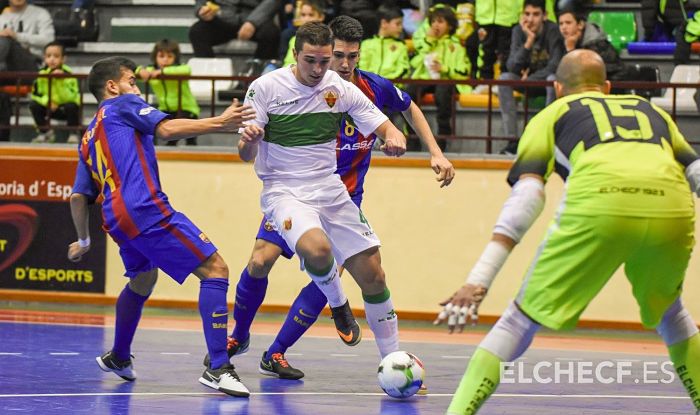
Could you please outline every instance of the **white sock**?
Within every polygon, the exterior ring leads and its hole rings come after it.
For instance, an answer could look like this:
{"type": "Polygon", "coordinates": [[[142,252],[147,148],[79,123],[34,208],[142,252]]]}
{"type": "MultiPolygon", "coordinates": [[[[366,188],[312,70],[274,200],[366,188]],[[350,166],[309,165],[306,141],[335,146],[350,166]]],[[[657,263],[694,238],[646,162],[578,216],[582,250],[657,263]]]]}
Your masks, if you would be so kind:
{"type": "Polygon", "coordinates": [[[388,354],[399,350],[398,318],[394,310],[390,296],[384,301],[380,303],[372,303],[364,302],[366,318],[369,326],[374,334],[376,343],[382,359],[388,354]]]}
{"type": "Polygon", "coordinates": [[[319,276],[312,273],[306,268],[307,273],[326,297],[330,306],[333,307],[338,307],[343,305],[347,302],[347,298],[343,290],[340,280],[337,264],[334,259],[333,264],[330,270],[327,274],[319,276]]]}

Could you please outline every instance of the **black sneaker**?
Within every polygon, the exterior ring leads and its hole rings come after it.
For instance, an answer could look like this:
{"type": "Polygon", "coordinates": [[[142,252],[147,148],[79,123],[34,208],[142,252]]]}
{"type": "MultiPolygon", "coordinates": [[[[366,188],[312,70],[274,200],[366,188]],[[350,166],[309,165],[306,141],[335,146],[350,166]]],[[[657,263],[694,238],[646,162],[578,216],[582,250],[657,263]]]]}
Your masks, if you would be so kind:
{"type": "Polygon", "coordinates": [[[361,340],[361,330],[359,325],[356,321],[349,305],[349,299],[344,305],[337,307],[331,307],[332,318],[333,318],[338,335],[345,344],[349,346],[356,346],[361,340]]]}
{"type": "Polygon", "coordinates": [[[131,359],[121,360],[117,359],[112,351],[109,351],[102,355],[103,356],[96,357],[97,364],[99,365],[100,369],[106,372],[113,372],[125,380],[130,381],[134,381],[136,378],[136,372],[134,371],[131,359]]]}
{"type": "Polygon", "coordinates": [[[500,150],[499,154],[506,155],[517,155],[518,143],[517,139],[516,141],[511,141],[501,150],[500,150]]]}
{"type": "Polygon", "coordinates": [[[270,376],[275,376],[281,379],[287,379],[296,380],[304,377],[304,373],[300,370],[291,367],[282,353],[275,353],[270,356],[270,358],[267,357],[267,350],[263,354],[260,364],[259,371],[262,374],[270,376]]]}
{"type": "MultiPolygon", "coordinates": [[[[235,355],[242,355],[248,352],[249,347],[250,343],[250,335],[244,342],[240,342],[232,337],[228,336],[227,339],[227,353],[229,360],[235,355]]],[[[210,357],[208,353],[205,356],[203,363],[205,367],[209,367],[210,363],[210,357]]]]}
{"type": "Polygon", "coordinates": [[[207,368],[199,379],[199,382],[207,386],[225,393],[232,396],[241,397],[249,397],[250,393],[246,386],[241,382],[239,377],[235,371],[234,366],[228,363],[220,368],[216,369],[207,368]]]}

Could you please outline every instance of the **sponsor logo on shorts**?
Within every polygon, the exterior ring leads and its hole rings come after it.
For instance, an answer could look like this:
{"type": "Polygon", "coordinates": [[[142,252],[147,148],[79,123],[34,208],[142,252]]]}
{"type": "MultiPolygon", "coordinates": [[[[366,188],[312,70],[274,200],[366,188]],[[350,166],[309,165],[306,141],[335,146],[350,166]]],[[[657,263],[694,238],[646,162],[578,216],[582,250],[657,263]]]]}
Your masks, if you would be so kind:
{"type": "Polygon", "coordinates": [[[270,232],[274,230],[274,228],[271,222],[269,220],[264,223],[264,230],[268,232],[270,232]]]}
{"type": "Polygon", "coordinates": [[[330,108],[333,108],[338,98],[338,95],[333,91],[328,91],[324,94],[324,98],[327,104],[330,108]]]}
{"type": "Polygon", "coordinates": [[[207,236],[202,232],[201,234],[200,232],[199,238],[205,243],[211,243],[211,242],[207,236]]]}
{"type": "Polygon", "coordinates": [[[292,218],[288,218],[284,220],[283,225],[284,230],[288,231],[292,229],[292,218]]]}

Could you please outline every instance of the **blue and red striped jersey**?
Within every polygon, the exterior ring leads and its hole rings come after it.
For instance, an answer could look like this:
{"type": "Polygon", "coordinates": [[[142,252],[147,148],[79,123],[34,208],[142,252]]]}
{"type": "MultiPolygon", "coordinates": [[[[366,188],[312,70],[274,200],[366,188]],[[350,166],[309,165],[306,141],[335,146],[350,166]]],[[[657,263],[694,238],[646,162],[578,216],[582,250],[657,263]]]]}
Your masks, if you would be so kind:
{"type": "MultiPolygon", "coordinates": [[[[342,119],[340,131],[337,138],[336,152],[337,156],[337,168],[336,173],[340,175],[342,180],[346,186],[351,197],[355,199],[362,198],[364,180],[370,164],[372,149],[377,136],[373,133],[367,137],[363,136],[354,125],[351,118],[346,114],[342,119]]],[[[356,69],[354,79],[354,84],[380,109],[389,113],[406,111],[412,103],[409,95],[395,86],[392,82],[376,74],[356,69]]]]}
{"type": "Polygon", "coordinates": [[[103,198],[102,208],[103,228],[117,239],[127,240],[132,238],[171,215],[174,211],[161,187],[153,139],[158,124],[169,115],[155,109],[138,96],[133,94],[126,94],[102,102],[83,137],[79,146],[79,162],[73,192],[86,195],[90,200],[94,200],[101,194],[103,198]]]}

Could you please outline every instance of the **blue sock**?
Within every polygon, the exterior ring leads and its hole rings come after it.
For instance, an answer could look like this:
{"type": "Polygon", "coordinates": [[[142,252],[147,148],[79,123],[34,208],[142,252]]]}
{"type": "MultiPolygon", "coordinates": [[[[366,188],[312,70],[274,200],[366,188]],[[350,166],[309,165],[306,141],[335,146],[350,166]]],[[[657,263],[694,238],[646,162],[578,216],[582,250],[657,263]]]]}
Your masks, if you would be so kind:
{"type": "Polygon", "coordinates": [[[246,267],[241,274],[236,290],[233,315],[235,322],[234,328],[231,336],[240,342],[245,341],[250,335],[250,328],[253,320],[258,310],[264,299],[268,283],[268,278],[255,278],[251,277],[246,267]]]}
{"type": "Polygon", "coordinates": [[[272,345],[269,347],[267,355],[270,356],[274,353],[285,353],[287,349],[297,342],[299,339],[317,319],[319,314],[327,304],[327,299],[318,287],[315,282],[312,281],[305,287],[301,291],[290,308],[287,317],[272,345]]]}
{"type": "Polygon", "coordinates": [[[204,334],[211,362],[210,367],[215,370],[228,362],[228,357],[226,349],[227,343],[226,339],[227,331],[228,310],[226,300],[226,295],[229,283],[227,279],[223,278],[210,278],[200,281],[199,308],[200,314],[203,322],[204,334]]]}
{"type": "Polygon", "coordinates": [[[119,295],[116,305],[115,337],[112,350],[118,360],[125,360],[130,358],[130,347],[132,343],[136,329],[140,320],[144,304],[148,298],[137,294],[129,288],[128,283],[119,295]]]}

